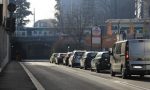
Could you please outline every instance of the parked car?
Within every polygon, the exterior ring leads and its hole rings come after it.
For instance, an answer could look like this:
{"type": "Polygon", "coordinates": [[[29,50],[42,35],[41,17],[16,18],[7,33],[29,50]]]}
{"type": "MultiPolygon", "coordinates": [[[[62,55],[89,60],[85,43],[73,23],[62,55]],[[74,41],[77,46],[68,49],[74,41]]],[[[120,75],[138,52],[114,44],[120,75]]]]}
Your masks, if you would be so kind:
{"type": "Polygon", "coordinates": [[[145,75],[149,75],[150,73],[150,39],[133,39],[135,40],[131,40],[119,41],[115,43],[112,49],[111,58],[110,63],[111,61],[111,76],[115,76],[116,73],[120,73],[122,74],[122,78],[127,78],[132,75],[140,75],[140,77],[143,77],[145,75]]]}
{"type": "Polygon", "coordinates": [[[50,63],[55,63],[55,60],[57,56],[57,53],[53,53],[50,58],[50,63]]]}
{"type": "Polygon", "coordinates": [[[96,70],[97,73],[101,72],[101,70],[109,70],[110,68],[110,57],[109,52],[105,51],[103,52],[98,52],[95,58],[93,60],[92,58],[91,65],[91,71],[94,70],[96,70]]]}
{"type": "Polygon", "coordinates": [[[65,57],[66,53],[58,53],[57,58],[54,60],[56,60],[55,63],[58,64],[63,64],[63,58],[65,57]]]}
{"type": "Polygon", "coordinates": [[[95,51],[88,51],[87,53],[86,51],[80,60],[80,68],[84,68],[86,71],[87,68],[91,68],[91,59],[92,61],[93,57],[94,59],[97,54],[97,52],[95,51]]]}
{"type": "Polygon", "coordinates": [[[87,51],[79,50],[74,50],[71,55],[69,59],[69,66],[73,67],[76,66],[80,66],[80,60],[84,53],[85,52],[87,51]]]}
{"type": "Polygon", "coordinates": [[[71,57],[72,52],[68,52],[63,59],[63,64],[67,66],[68,66],[69,60],[70,55],[71,57]]]}

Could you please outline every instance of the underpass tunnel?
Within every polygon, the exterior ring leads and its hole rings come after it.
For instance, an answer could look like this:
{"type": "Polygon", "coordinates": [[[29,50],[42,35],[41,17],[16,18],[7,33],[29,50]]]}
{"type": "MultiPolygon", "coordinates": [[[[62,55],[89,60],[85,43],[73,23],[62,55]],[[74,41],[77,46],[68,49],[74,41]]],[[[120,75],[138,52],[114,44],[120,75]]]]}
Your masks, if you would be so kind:
{"type": "Polygon", "coordinates": [[[23,43],[15,42],[15,44],[14,42],[12,46],[11,49],[12,47],[11,52],[11,56],[13,60],[17,60],[16,59],[18,55],[22,58],[21,59],[25,60],[28,59],[32,59],[36,60],[37,59],[49,59],[50,54],[49,56],[51,49],[50,51],[51,46],[50,48],[50,43],[38,43],[40,42],[36,43],[38,42],[34,43],[23,43]]]}

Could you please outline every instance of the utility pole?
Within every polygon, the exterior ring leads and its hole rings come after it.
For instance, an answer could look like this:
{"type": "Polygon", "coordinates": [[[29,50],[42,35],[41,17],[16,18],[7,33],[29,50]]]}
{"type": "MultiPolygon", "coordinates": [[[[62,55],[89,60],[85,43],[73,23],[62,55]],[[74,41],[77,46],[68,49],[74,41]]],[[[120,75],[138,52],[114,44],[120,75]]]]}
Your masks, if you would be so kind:
{"type": "Polygon", "coordinates": [[[91,36],[90,37],[91,41],[90,45],[91,43],[90,48],[91,52],[93,49],[93,40],[92,42],[93,35],[92,28],[91,30],[91,36]]]}
{"type": "Polygon", "coordinates": [[[35,9],[34,7],[34,12],[33,17],[34,21],[33,22],[33,27],[35,27],[35,9]]]}

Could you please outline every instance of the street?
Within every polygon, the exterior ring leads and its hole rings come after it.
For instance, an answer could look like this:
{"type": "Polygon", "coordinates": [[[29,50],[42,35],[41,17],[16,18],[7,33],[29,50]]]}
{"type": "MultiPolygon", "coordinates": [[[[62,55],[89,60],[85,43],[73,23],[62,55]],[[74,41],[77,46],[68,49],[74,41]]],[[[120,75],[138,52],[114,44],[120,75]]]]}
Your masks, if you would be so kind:
{"type": "Polygon", "coordinates": [[[58,65],[52,64],[48,62],[22,62],[22,63],[33,75],[42,86],[45,90],[150,90],[150,84],[149,86],[150,78],[149,76],[145,76],[144,78],[139,78],[139,76],[133,76],[132,78],[128,79],[122,79],[121,76],[111,77],[109,73],[110,72],[106,72],[100,73],[92,72],[89,70],[84,70],[77,68],[73,68],[61,65],[58,65]]]}

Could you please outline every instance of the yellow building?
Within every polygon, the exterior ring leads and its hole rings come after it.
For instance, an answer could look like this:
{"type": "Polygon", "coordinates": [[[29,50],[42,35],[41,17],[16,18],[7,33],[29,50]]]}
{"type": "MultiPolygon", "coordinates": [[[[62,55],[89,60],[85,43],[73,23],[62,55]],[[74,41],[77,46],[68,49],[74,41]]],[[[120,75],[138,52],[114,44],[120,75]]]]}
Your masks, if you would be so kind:
{"type": "Polygon", "coordinates": [[[7,18],[9,14],[8,13],[7,6],[9,2],[8,0],[0,0],[0,73],[1,71],[5,66],[8,62],[9,60],[9,58],[10,54],[9,56],[10,49],[9,36],[5,30],[4,31],[6,16],[7,18]]]}

